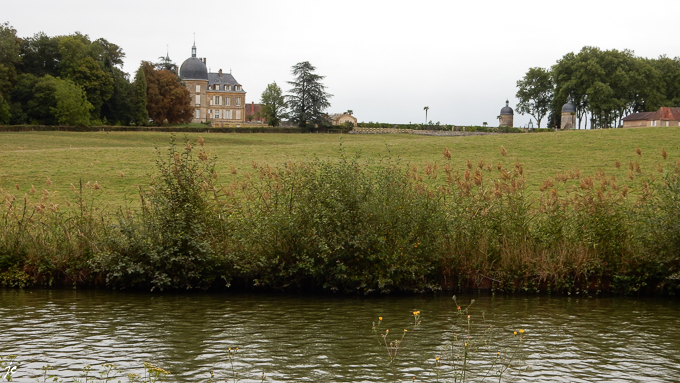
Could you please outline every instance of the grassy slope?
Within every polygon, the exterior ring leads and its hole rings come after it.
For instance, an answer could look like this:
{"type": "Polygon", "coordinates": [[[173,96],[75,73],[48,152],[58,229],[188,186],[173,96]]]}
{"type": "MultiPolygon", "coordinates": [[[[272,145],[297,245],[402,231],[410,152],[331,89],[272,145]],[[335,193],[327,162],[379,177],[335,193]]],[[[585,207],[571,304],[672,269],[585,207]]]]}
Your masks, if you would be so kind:
{"type": "MultiPolygon", "coordinates": [[[[528,181],[528,191],[534,192],[544,179],[562,170],[579,169],[585,174],[593,174],[599,167],[622,177],[626,175],[628,161],[639,161],[644,170],[651,173],[662,160],[660,153],[662,147],[669,153],[669,160],[680,158],[680,127],[661,127],[655,128],[627,129],[463,137],[432,137],[412,135],[342,135],[320,134],[202,134],[208,149],[218,157],[218,170],[222,182],[230,182],[233,176],[229,174],[230,166],[236,167],[240,174],[250,169],[252,161],[277,165],[290,161],[302,161],[314,158],[329,159],[339,158],[341,145],[348,154],[360,153],[363,158],[375,158],[387,155],[399,159],[405,165],[416,164],[421,167],[427,162],[436,162],[442,166],[445,161],[441,151],[447,146],[452,152],[452,164],[462,170],[468,158],[476,164],[481,159],[495,163],[499,161],[518,161],[523,164],[528,181]],[[509,153],[504,160],[499,153],[502,144],[509,153]],[[620,171],[613,167],[614,159],[618,159],[623,165],[620,171]],[[642,159],[635,154],[635,147],[642,149],[642,159]]],[[[119,204],[126,194],[135,196],[133,185],[148,185],[148,174],[154,172],[155,144],[162,148],[168,144],[169,133],[124,132],[94,133],[59,132],[33,132],[29,133],[0,133],[0,186],[16,195],[22,195],[30,190],[33,184],[39,192],[44,188],[60,191],[56,203],[73,197],[69,189],[70,183],[96,181],[104,187],[102,196],[104,200],[115,205],[119,204]],[[54,183],[48,187],[45,183],[48,176],[54,183]]],[[[196,140],[199,134],[189,136],[196,140]]]]}

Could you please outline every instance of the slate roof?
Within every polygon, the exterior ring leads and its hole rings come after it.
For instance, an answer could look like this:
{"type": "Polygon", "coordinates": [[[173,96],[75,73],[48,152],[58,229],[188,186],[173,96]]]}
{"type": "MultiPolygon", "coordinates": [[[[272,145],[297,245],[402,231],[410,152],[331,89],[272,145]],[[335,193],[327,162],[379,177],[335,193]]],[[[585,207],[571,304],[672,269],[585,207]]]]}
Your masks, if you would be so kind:
{"type": "Polygon", "coordinates": [[[190,57],[183,62],[180,68],[180,78],[183,80],[206,80],[208,75],[206,66],[203,61],[198,58],[194,57],[190,57]]]}
{"type": "MultiPolygon", "coordinates": [[[[230,85],[232,93],[235,85],[240,85],[236,79],[229,73],[208,73],[208,85],[211,86],[215,84],[221,84],[220,89],[223,89],[223,85],[230,85]]],[[[245,93],[245,91],[241,89],[240,91],[234,91],[239,92],[245,93]]]]}
{"type": "Polygon", "coordinates": [[[643,120],[648,121],[680,121],[680,108],[662,107],[660,109],[654,112],[644,112],[634,113],[630,115],[623,118],[623,121],[639,121],[643,120]]]}
{"type": "Polygon", "coordinates": [[[506,106],[501,109],[500,114],[503,115],[514,115],[513,110],[510,106],[509,108],[509,102],[510,101],[506,100],[506,106]]]}

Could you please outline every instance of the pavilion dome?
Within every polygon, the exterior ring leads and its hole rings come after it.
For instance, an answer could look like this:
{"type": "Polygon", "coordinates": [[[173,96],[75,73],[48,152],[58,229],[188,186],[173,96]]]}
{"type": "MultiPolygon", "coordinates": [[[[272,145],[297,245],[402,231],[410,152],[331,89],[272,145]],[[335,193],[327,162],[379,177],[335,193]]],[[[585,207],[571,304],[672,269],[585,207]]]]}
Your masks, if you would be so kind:
{"type": "Polygon", "coordinates": [[[563,105],[562,109],[562,113],[574,113],[576,112],[576,108],[574,104],[570,101],[567,102],[567,103],[563,105]]]}
{"type": "Polygon", "coordinates": [[[192,48],[192,57],[185,60],[182,64],[180,68],[180,78],[183,80],[208,80],[208,73],[207,68],[204,62],[200,59],[196,57],[196,49],[195,44],[192,48]]]}
{"type": "Polygon", "coordinates": [[[510,101],[506,100],[506,106],[501,109],[500,114],[503,115],[512,115],[514,114],[513,109],[509,107],[509,102],[510,101]]]}

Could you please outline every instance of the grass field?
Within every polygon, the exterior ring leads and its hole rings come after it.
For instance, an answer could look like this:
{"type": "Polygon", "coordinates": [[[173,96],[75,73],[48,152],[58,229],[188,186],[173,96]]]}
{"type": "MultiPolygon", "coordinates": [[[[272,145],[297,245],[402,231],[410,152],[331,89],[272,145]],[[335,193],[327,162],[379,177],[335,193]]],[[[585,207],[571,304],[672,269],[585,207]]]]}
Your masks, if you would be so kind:
{"type": "MultiPolygon", "coordinates": [[[[427,162],[442,165],[447,161],[441,154],[445,147],[452,152],[451,165],[461,171],[469,158],[476,165],[481,159],[494,164],[499,161],[523,163],[529,193],[536,192],[542,181],[560,171],[578,169],[584,174],[592,174],[600,168],[619,177],[626,177],[629,161],[638,161],[645,172],[651,175],[663,161],[661,153],[663,147],[668,154],[668,162],[680,159],[680,127],[650,128],[560,132],[533,134],[509,134],[463,137],[436,137],[412,135],[262,134],[191,134],[190,139],[204,138],[207,149],[218,158],[217,164],[221,182],[228,183],[252,170],[251,162],[275,166],[291,161],[340,158],[342,147],[347,156],[357,154],[366,159],[388,156],[407,167],[414,164],[422,168],[427,162]],[[503,159],[498,151],[502,145],[507,151],[507,156],[503,159]],[[623,164],[619,170],[614,167],[615,158],[623,164]],[[232,166],[238,170],[237,176],[231,174],[232,166]],[[635,148],[640,148],[642,156],[636,154],[635,148]]],[[[100,200],[107,204],[119,205],[127,194],[132,199],[136,198],[135,185],[148,185],[148,174],[155,172],[155,144],[162,149],[168,145],[169,133],[115,132],[78,133],[74,132],[0,133],[0,187],[16,195],[28,194],[34,186],[38,193],[45,189],[58,192],[54,202],[72,199],[71,184],[95,182],[102,186],[100,200]],[[46,184],[48,176],[52,183],[46,184]]]]}

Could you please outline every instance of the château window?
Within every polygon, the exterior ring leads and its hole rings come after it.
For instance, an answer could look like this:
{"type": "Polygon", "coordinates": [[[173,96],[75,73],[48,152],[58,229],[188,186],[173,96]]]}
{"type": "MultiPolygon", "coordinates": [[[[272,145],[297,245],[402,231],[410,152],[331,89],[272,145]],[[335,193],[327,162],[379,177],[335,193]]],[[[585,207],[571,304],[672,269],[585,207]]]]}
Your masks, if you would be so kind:
{"type": "Polygon", "coordinates": [[[196,85],[196,93],[200,93],[201,92],[200,87],[200,85],[196,85]]]}
{"type": "Polygon", "coordinates": [[[200,95],[196,95],[195,98],[195,102],[196,106],[200,106],[200,95]]]}
{"type": "Polygon", "coordinates": [[[224,85],[224,90],[229,91],[230,90],[230,86],[228,85],[224,85]]]}
{"type": "Polygon", "coordinates": [[[241,119],[241,110],[236,110],[236,119],[239,120],[241,119]]]}
{"type": "Polygon", "coordinates": [[[232,112],[231,110],[227,110],[226,112],[225,110],[225,119],[232,119],[232,112]]]}
{"type": "Polygon", "coordinates": [[[230,97],[225,97],[225,104],[226,106],[230,106],[230,97]]]}
{"type": "Polygon", "coordinates": [[[198,118],[196,119],[200,118],[200,109],[196,109],[195,112],[195,118],[198,118]]]}
{"type": "Polygon", "coordinates": [[[215,110],[215,118],[218,119],[220,118],[220,112],[219,110],[215,110]]]}
{"type": "Polygon", "coordinates": [[[241,105],[241,101],[240,97],[237,97],[236,100],[236,105],[239,106],[241,105]]]}

